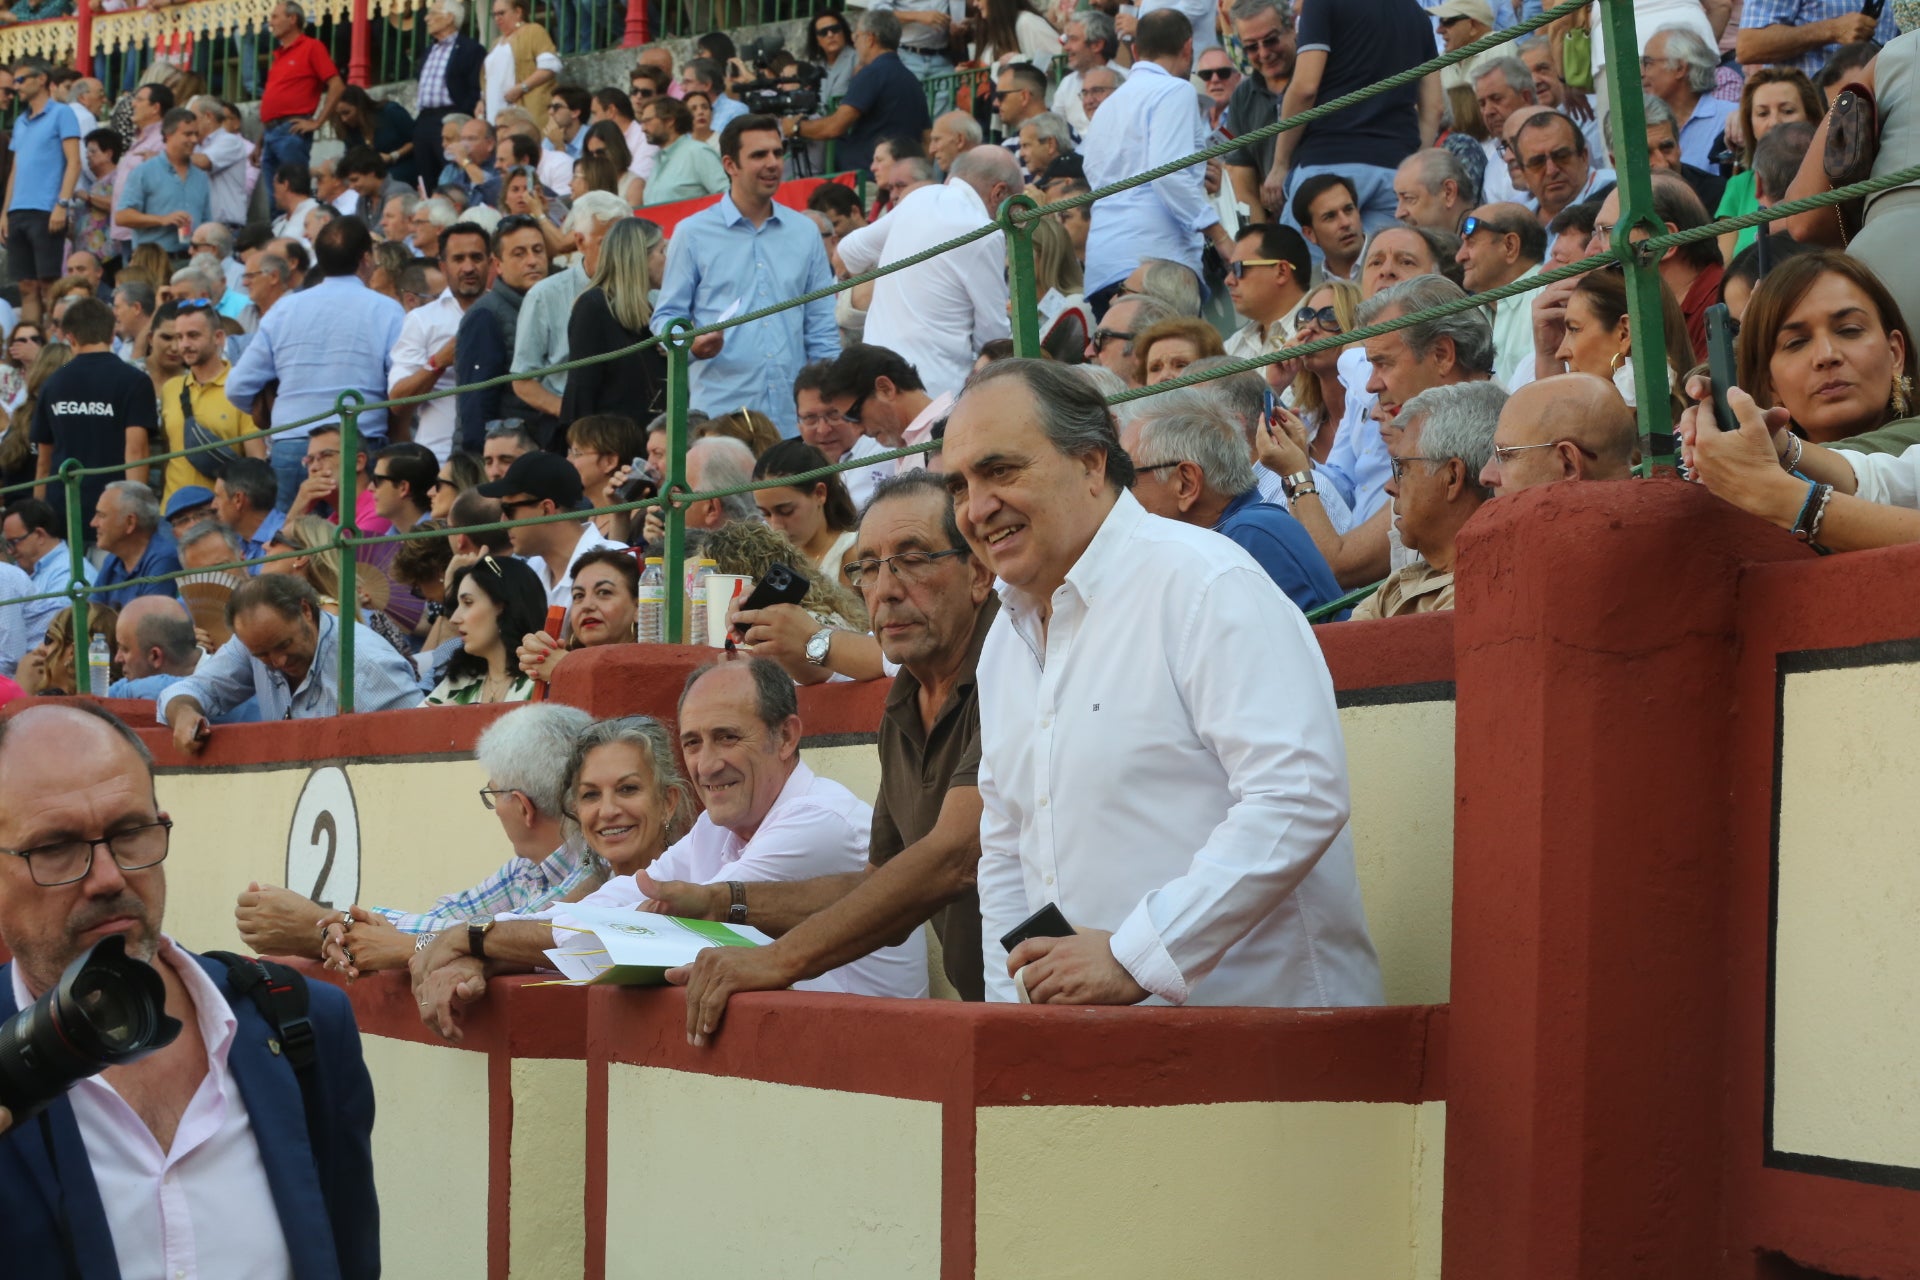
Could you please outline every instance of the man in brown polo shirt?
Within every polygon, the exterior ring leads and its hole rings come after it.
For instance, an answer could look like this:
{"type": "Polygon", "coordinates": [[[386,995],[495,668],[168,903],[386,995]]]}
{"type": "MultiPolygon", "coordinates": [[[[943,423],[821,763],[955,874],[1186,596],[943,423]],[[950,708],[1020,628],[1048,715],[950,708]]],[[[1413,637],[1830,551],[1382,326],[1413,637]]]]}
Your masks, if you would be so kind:
{"type": "MultiPolygon", "coordinates": [[[[954,521],[950,499],[939,474],[920,470],[882,481],[869,501],[846,569],[862,592],[885,657],[900,666],[880,729],[881,782],[874,806],[869,866],[864,872],[797,882],[755,884],[747,904],[747,923],[777,938],[767,948],[708,948],[692,966],[667,973],[669,981],[688,985],[688,1038],[701,1044],[718,1026],[731,993],[780,989],[907,938],[929,919],[941,939],[947,976],[964,999],[983,999],[979,903],[974,890],[981,810],[977,781],[980,751],[975,665],[998,606],[989,571],[971,555],[954,521]]],[[[725,920],[731,899],[725,887],[651,881],[641,872],[640,887],[678,916],[725,920]]]]}

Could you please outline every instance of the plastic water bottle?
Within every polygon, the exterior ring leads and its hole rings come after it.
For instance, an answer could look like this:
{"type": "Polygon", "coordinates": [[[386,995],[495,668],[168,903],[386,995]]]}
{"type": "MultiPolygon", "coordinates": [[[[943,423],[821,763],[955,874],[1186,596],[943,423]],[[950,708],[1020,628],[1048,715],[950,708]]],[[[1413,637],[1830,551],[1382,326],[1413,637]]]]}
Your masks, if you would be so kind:
{"type": "Polygon", "coordinates": [[[687,617],[689,621],[688,643],[703,646],[708,645],[707,600],[706,580],[717,570],[717,562],[709,558],[702,558],[695,561],[689,577],[687,617]]]}
{"type": "Polygon", "coordinates": [[[639,582],[637,640],[641,643],[662,644],[665,615],[666,591],[663,562],[660,557],[647,557],[639,582]]]}
{"type": "Polygon", "coordinates": [[[92,696],[105,697],[111,681],[111,653],[106,637],[96,632],[91,638],[88,649],[89,685],[92,696]]]}

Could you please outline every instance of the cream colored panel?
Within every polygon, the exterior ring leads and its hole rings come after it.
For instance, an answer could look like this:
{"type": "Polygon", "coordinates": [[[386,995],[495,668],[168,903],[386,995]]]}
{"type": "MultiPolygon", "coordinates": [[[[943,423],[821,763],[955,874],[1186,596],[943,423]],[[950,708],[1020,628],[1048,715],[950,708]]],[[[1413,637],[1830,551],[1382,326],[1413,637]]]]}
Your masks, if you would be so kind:
{"type": "Polygon", "coordinates": [[[1445,1143],[1445,1103],[1422,1103],[1417,1109],[1414,1130],[1413,1188],[1410,1239],[1414,1254],[1413,1276],[1418,1280],[1441,1280],[1441,1260],[1445,1143]]]}
{"type": "Polygon", "coordinates": [[[570,1280],[583,1274],[585,1170],[583,1161],[586,1090],[586,1063],[575,1060],[516,1059],[511,1064],[513,1111],[511,1169],[510,1276],[517,1280],[570,1280]]]}
{"type": "Polygon", "coordinates": [[[243,949],[233,923],[234,900],[250,881],[285,886],[312,897],[327,848],[339,853],[321,896],[335,906],[350,901],[418,910],[487,876],[511,855],[496,818],[482,806],[476,793],[485,780],[471,760],[306,766],[232,771],[196,770],[163,773],[155,780],[161,804],[175,820],[175,851],[167,863],[169,932],[197,950],[243,949]],[[324,790],[329,829],[316,828],[316,800],[324,790]]]}
{"type": "Polygon", "coordinates": [[[1380,959],[1387,1004],[1441,1004],[1449,1000],[1454,802],[1454,704],[1447,700],[1346,708],[1340,713],[1348,752],[1354,846],[1370,931],[1380,959]]]}
{"type": "Polygon", "coordinates": [[[607,1269],[608,1277],[833,1277],[837,1280],[905,1280],[940,1276],[941,1108],[938,1104],[616,1064],[609,1068],[607,1121],[609,1134],[607,1269]]]}
{"type": "Polygon", "coordinates": [[[877,745],[867,744],[808,748],[803,749],[802,759],[814,772],[842,784],[867,803],[872,804],[879,788],[880,766],[877,745]]]}
{"type": "Polygon", "coordinates": [[[977,1111],[976,1275],[982,1280],[1077,1276],[1220,1277],[1284,1276],[1288,1280],[1406,1280],[1438,1273],[1424,1257],[1438,1246],[1416,1209],[1418,1180],[1438,1176],[1437,1160],[1424,1161],[1415,1105],[1313,1102],[1123,1107],[987,1107],[977,1111]]]}
{"type": "Polygon", "coordinates": [[[381,1213],[383,1272],[391,1277],[478,1277],[486,1275],[489,1167],[488,1057],[484,1054],[366,1035],[361,1042],[377,1096],[373,1151],[381,1213]]]}
{"type": "Polygon", "coordinates": [[[1920,947],[1914,928],[1920,917],[1920,863],[1912,840],[1920,825],[1920,789],[1913,785],[1913,762],[1920,757],[1920,665],[1905,664],[1791,674],[1786,680],[1783,706],[1774,1046],[1773,1140],[1776,1151],[1920,1168],[1920,1106],[1914,1105],[1914,1065],[1920,1062],[1920,947]]]}

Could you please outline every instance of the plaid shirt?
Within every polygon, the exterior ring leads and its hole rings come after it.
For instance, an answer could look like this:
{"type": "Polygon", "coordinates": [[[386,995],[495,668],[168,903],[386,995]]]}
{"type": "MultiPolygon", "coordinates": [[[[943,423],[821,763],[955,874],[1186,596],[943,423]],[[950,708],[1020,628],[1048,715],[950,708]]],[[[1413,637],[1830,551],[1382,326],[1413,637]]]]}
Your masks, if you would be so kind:
{"type": "MultiPolygon", "coordinates": [[[[1861,13],[1860,0],[1747,0],[1739,25],[1745,29],[1756,29],[1774,25],[1803,26],[1838,17],[1861,13]]],[[[1826,45],[1805,53],[1786,65],[1795,66],[1811,78],[1816,77],[1824,64],[1838,46],[1826,45]]],[[[1891,5],[1887,5],[1881,12],[1874,35],[1876,41],[1884,46],[1899,34],[1891,5]]]]}
{"type": "Polygon", "coordinates": [[[410,913],[382,907],[369,908],[403,932],[418,934],[434,932],[476,920],[491,919],[501,914],[540,911],[588,884],[598,871],[597,862],[580,843],[569,842],[538,863],[516,856],[481,883],[465,891],[440,898],[431,910],[423,913],[410,913]]]}
{"type": "Polygon", "coordinates": [[[418,83],[417,107],[421,109],[453,106],[446,78],[447,65],[458,36],[457,32],[434,43],[428,52],[418,83]]]}

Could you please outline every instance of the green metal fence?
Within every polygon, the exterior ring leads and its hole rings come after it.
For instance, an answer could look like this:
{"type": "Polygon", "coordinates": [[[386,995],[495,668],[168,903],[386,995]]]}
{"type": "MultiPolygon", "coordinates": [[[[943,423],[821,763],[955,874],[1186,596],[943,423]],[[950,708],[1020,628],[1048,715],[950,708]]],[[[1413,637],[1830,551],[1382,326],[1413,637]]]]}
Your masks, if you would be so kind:
{"type": "MultiPolygon", "coordinates": [[[[1335,114],[1355,103],[1486,51],[1586,6],[1589,0],[1566,0],[1530,19],[1369,87],[1105,188],[1041,206],[1022,195],[1005,201],[992,222],[947,243],[831,286],[715,324],[695,327],[683,321],[623,351],[419,396],[368,403],[356,392],[343,392],[334,411],[240,438],[259,439],[338,418],[342,424],[341,525],[333,546],[341,552],[341,601],[352,610],[357,599],[355,547],[446,535],[440,530],[364,537],[353,525],[361,444],[357,423],[362,412],[413,405],[475,389],[573,369],[655,346],[664,347],[668,366],[668,466],[661,496],[645,501],[473,527],[476,533],[660,506],[664,508],[666,579],[681,582],[685,550],[684,509],[693,502],[768,487],[790,486],[851,468],[932,451],[937,441],[845,461],[804,476],[775,478],[729,489],[690,493],[685,468],[691,343],[698,336],[748,324],[880,278],[999,232],[1006,236],[1014,302],[1013,339],[1017,355],[1040,355],[1031,236],[1033,223],[1335,114]]],[[[1684,232],[1669,233],[1651,211],[1651,180],[1645,148],[1626,147],[1618,173],[1623,208],[1608,250],[1493,290],[1370,326],[1114,395],[1110,404],[1136,400],[1348,344],[1518,295],[1614,262],[1626,276],[1634,350],[1665,350],[1657,261],[1665,249],[1920,180],[1920,166],[1684,232]],[[1649,232],[1648,238],[1633,243],[1635,231],[1649,232]]],[[[73,601],[76,649],[87,635],[87,600],[102,589],[85,584],[78,489],[86,476],[124,475],[125,465],[88,469],[70,461],[48,482],[65,486],[72,581],[66,591],[16,597],[1,604],[59,598],[73,601]]],[[[1672,431],[1662,360],[1634,362],[1644,470],[1654,464],[1653,445],[1672,431]]],[[[1607,63],[1617,138],[1643,137],[1644,123],[1637,59],[1617,56],[1607,63]]],[[[1638,49],[1631,0],[1600,0],[1610,49],[1638,49]]],[[[341,628],[340,710],[353,710],[353,627],[341,628]]],[[[666,609],[668,634],[681,634],[685,596],[670,589],[666,609]]],[[[1315,619],[1349,608],[1368,588],[1316,609],[1315,619]]],[[[215,567],[237,569],[307,553],[289,552],[215,567]]],[[[89,693],[87,664],[76,654],[77,692],[89,693]]],[[[0,499],[19,497],[38,481],[0,489],[0,499]]],[[[134,585],[183,577],[185,572],[132,580],[134,585]]],[[[182,450],[148,459],[159,463],[199,450],[182,450]]]]}

